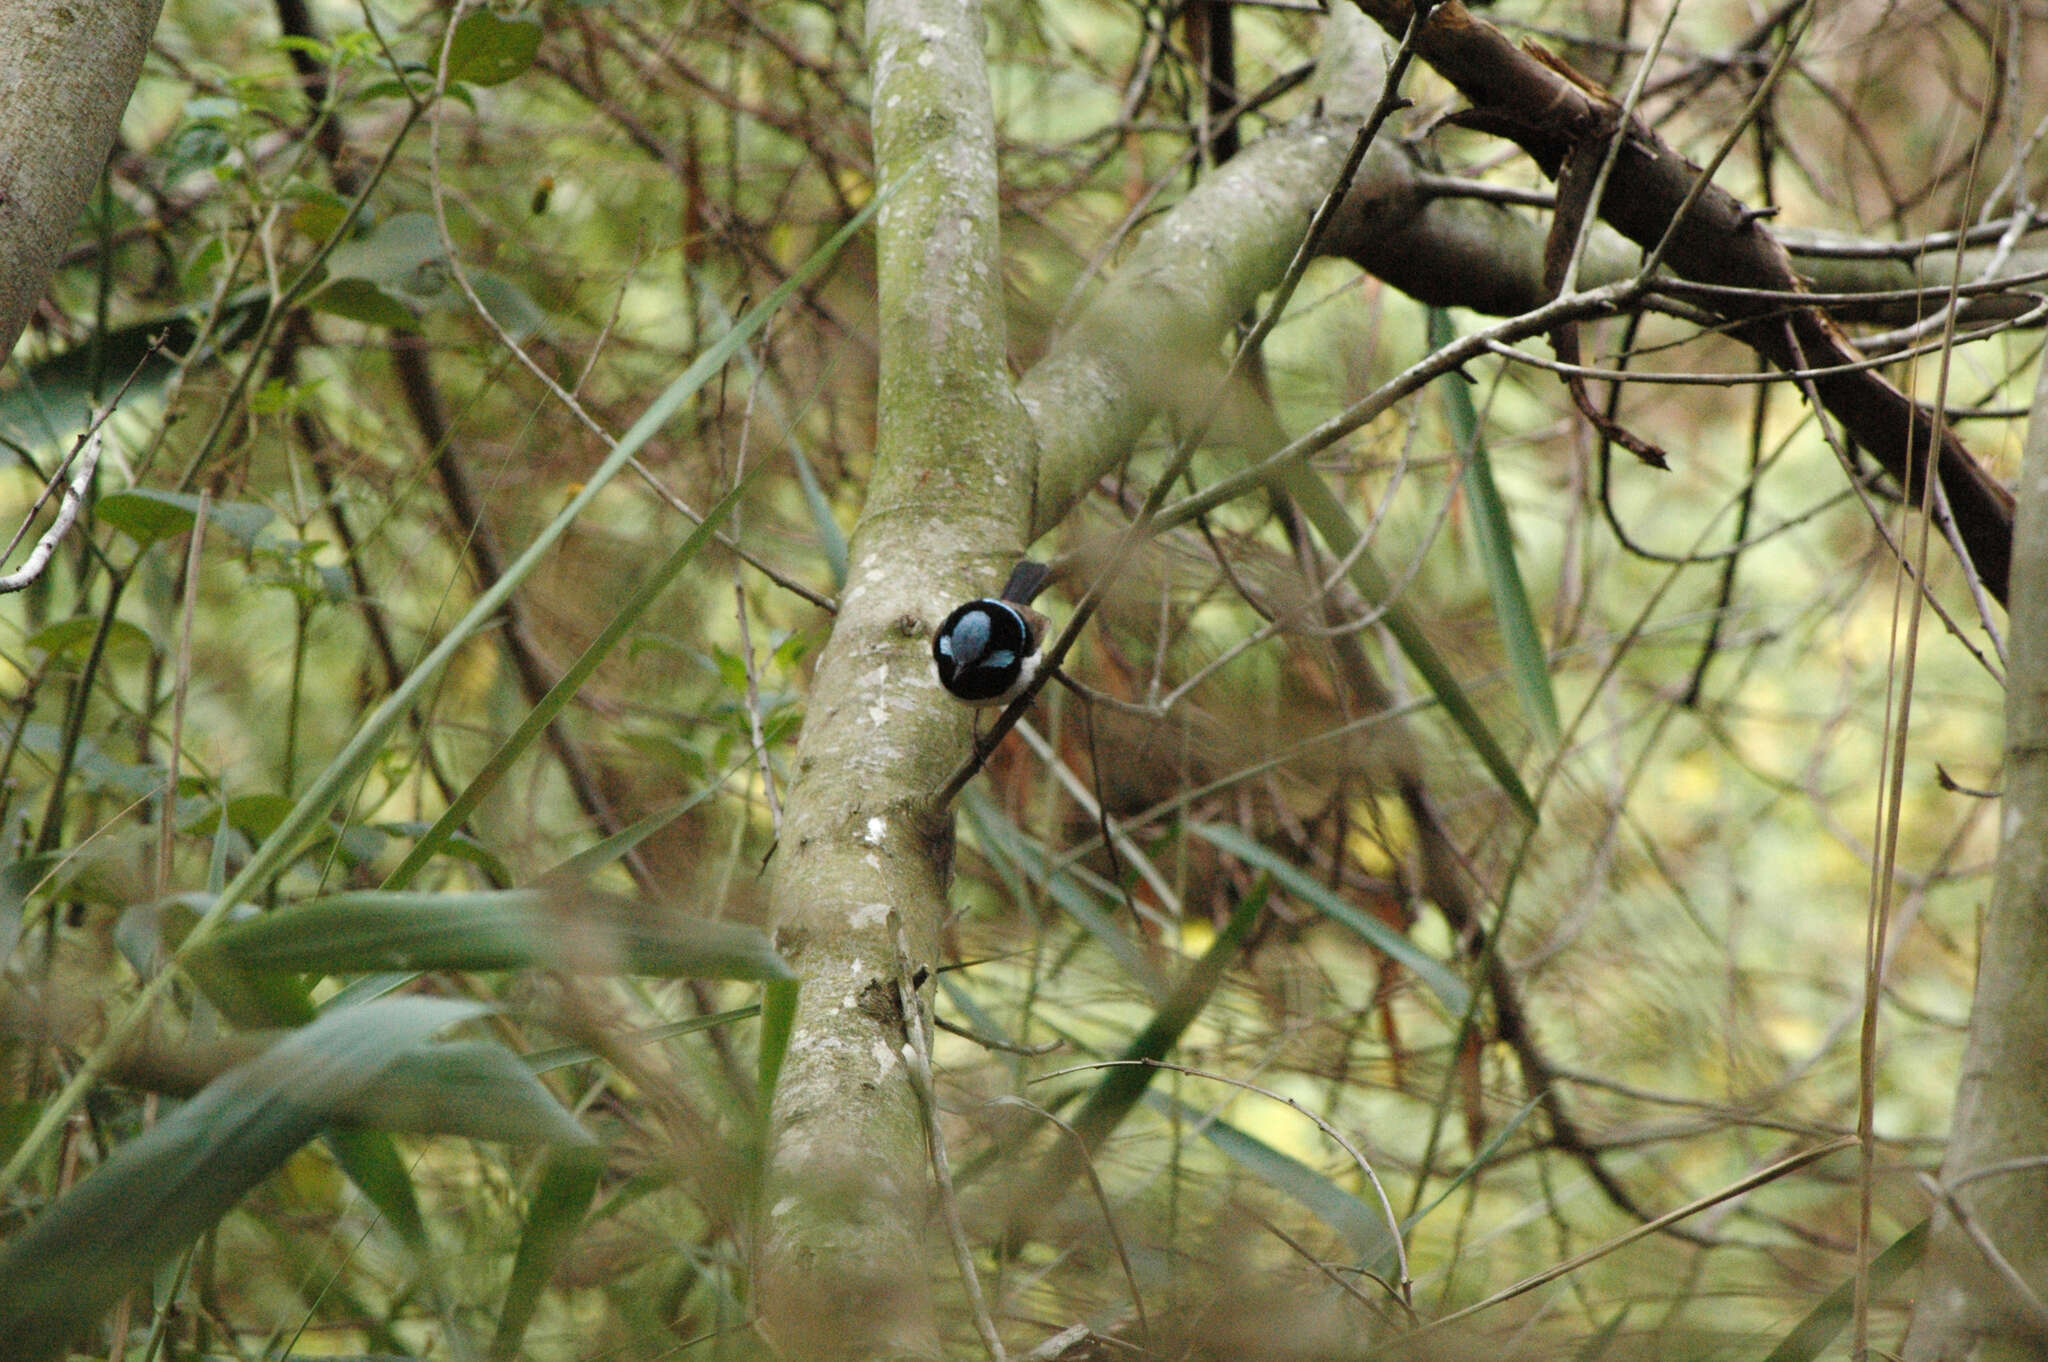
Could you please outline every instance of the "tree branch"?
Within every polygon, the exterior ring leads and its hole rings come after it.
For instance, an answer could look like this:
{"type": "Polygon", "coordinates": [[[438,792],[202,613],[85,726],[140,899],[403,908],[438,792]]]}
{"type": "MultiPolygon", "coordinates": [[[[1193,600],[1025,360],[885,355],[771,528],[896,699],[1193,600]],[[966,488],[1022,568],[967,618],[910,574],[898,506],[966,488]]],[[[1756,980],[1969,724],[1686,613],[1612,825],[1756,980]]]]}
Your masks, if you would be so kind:
{"type": "MultiPolygon", "coordinates": [[[[1542,49],[1517,47],[1500,31],[1450,0],[1433,13],[1418,42],[1418,52],[1474,105],[1460,121],[1507,138],[1528,153],[1548,175],[1556,175],[1574,146],[1620,134],[1620,149],[1598,211],[1603,219],[1645,250],[1659,249],[1675,274],[1696,281],[1789,293],[1806,289],[1782,245],[1746,206],[1715,185],[1698,186],[1701,172],[1637,118],[1623,119],[1618,104],[1542,49]]],[[[1941,429],[1901,391],[1873,372],[1861,371],[1815,379],[1814,389],[1823,405],[1914,499],[1938,439],[1937,467],[1957,528],[1985,585],[2003,602],[2011,552],[2014,498],[1982,468],[1954,433],[1941,429]]],[[[1716,310],[1735,323],[1731,333],[1781,368],[1842,366],[1861,359],[1849,340],[1817,306],[1791,310],[1788,328],[1777,321],[1783,306],[1723,297],[1716,310]]],[[[1354,0],[1388,32],[1404,32],[1413,7],[1404,0],[1354,0]]]]}

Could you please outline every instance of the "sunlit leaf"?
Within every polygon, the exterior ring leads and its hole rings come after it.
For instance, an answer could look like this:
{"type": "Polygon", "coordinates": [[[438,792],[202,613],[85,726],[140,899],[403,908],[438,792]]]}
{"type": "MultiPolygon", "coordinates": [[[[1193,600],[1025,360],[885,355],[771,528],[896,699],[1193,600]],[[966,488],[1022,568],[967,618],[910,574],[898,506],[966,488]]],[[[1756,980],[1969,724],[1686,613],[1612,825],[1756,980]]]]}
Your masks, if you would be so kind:
{"type": "MultiPolygon", "coordinates": [[[[200,499],[195,495],[144,488],[132,488],[112,492],[101,498],[96,507],[98,517],[143,545],[190,532],[196,520],[200,499]]],[[[246,547],[253,544],[275,517],[270,509],[260,505],[232,502],[215,502],[208,507],[209,526],[218,528],[246,547]]]]}
{"type": "Polygon", "coordinates": [[[470,10],[457,25],[448,53],[447,67],[450,80],[491,87],[516,78],[532,66],[544,32],[540,23],[524,18],[501,18],[486,7],[470,10]]]}
{"type": "MultiPolygon", "coordinates": [[[[84,660],[101,631],[102,622],[98,617],[80,616],[50,624],[28,636],[26,644],[54,658],[84,660]]],[[[157,652],[155,641],[140,626],[118,617],[107,624],[105,648],[111,653],[118,649],[131,655],[145,658],[157,652]]]]}

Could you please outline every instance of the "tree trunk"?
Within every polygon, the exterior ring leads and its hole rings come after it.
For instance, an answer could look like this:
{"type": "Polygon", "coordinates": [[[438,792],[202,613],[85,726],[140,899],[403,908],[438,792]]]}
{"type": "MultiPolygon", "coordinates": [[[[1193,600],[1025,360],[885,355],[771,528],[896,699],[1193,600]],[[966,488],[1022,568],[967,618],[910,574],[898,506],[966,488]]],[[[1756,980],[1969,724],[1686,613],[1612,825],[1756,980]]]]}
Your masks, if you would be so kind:
{"type": "Polygon", "coordinates": [[[968,751],[969,710],[946,701],[933,674],[928,637],[958,601],[994,591],[1021,550],[1031,491],[1029,432],[1009,380],[997,227],[996,149],[979,6],[931,0],[873,0],[867,10],[879,191],[891,196],[877,217],[881,359],[876,465],[831,638],[820,657],[779,842],[772,905],[782,947],[804,982],[775,1100],[769,1174],[761,1211],[758,1289],[761,1327],[782,1355],[811,1362],[941,1355],[927,1277],[928,1167],[922,1117],[904,1065],[892,917],[902,924],[914,962],[933,962],[950,848],[950,813],[932,798],[968,751]]]}
{"type": "Polygon", "coordinates": [[[112,3],[81,5],[59,0],[13,0],[0,23],[0,356],[10,355],[35,306],[41,300],[71,230],[102,171],[139,73],[160,11],[161,0],[116,0],[112,3]]]}
{"type": "Polygon", "coordinates": [[[2048,512],[2048,367],[2044,367],[2034,402],[2023,459],[2011,581],[2002,844],[1983,936],[1971,1025],[1919,1299],[1904,1351],[1908,1362],[2041,1358],[2048,1344],[2048,1167],[2048,896],[2048,512]]]}

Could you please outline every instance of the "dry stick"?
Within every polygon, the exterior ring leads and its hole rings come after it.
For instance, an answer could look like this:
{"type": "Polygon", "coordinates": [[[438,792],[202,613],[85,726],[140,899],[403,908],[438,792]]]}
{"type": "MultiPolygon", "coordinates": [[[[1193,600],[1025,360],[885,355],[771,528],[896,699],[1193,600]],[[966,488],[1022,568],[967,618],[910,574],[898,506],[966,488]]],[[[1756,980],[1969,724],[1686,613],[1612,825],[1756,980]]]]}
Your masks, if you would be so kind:
{"type": "MultiPolygon", "coordinates": [[[[1880,774],[1884,779],[1876,813],[1876,838],[1882,850],[1873,864],[1872,909],[1868,925],[1864,979],[1865,996],[1858,1055],[1858,1211],[1854,1281],[1852,1357],[1867,1355],[1871,1257],[1870,1244],[1876,1160],[1874,1114],[1879,1014],[1887,934],[1892,911],[1908,740],[1925,592],[1916,588],[1905,604],[1908,575],[1903,557],[1893,577],[1892,660],[1899,657],[1899,616],[1903,603],[1906,609],[1904,657],[1895,688],[1888,687],[1886,719],[1893,739],[1881,753],[1880,774]]],[[[1927,456],[1931,475],[1922,479],[1916,556],[1923,577],[1928,556],[1942,448],[1957,310],[1953,290],[1944,313],[1943,337],[1927,456]]],[[[1973,139],[1966,184],[1973,181],[1984,137],[1973,139]]],[[[1962,262],[1959,248],[1954,265],[1954,281],[1960,282],[1962,262]]]]}
{"type": "Polygon", "coordinates": [[[60,486],[64,487],[55,520],[38,541],[20,570],[0,578],[0,595],[22,591],[39,578],[62,539],[76,521],[101,454],[105,426],[147,363],[160,353],[164,337],[153,338],[145,353],[104,406],[92,414],[87,426],[25,514],[20,528],[0,553],[0,563],[11,555],[44,505],[60,486]],[[69,485],[63,483],[67,470],[72,471],[69,485]]]}
{"type": "Polygon", "coordinates": [[[184,727],[191,676],[191,656],[202,543],[211,505],[211,489],[200,490],[185,566],[186,577],[176,667],[164,808],[160,816],[158,869],[156,891],[160,896],[170,894],[176,809],[184,727]]]}
{"type": "Polygon", "coordinates": [[[1051,647],[1032,682],[1003,711],[974,751],[934,797],[938,808],[949,804],[980,769],[986,758],[1034,702],[1037,694],[1056,672],[1100,602],[1103,585],[1113,579],[1140,541],[1148,536],[1163,504],[1206,436],[1235,382],[1274,328],[1344,200],[1360,166],[1386,120],[1408,103],[1399,93],[1400,82],[1413,57],[1416,37],[1424,29],[1433,3],[1421,3],[1390,65],[1379,99],[1358,134],[1338,178],[1316,210],[1268,308],[1238,348],[1207,412],[1178,443],[1175,453],[1140,508],[1139,514],[1120,536],[1104,568],[1078,604],[1072,618],[1051,647]]]}
{"type": "Polygon", "coordinates": [[[1074,1142],[1078,1159],[1089,1181],[1125,1278],[1139,1325],[1142,1346],[1148,1350],[1151,1345],[1151,1327],[1125,1241],[1118,1227],[1108,1192],[1100,1177],[1086,1140],[1076,1128],[1047,1109],[1015,1095],[1005,1095],[992,1100],[991,1105],[1014,1105],[1053,1124],[1074,1142]]]}
{"type": "Polygon", "coordinates": [[[1365,1354],[1371,1356],[1397,1344],[1404,1346],[1420,1337],[1504,1303],[1581,1268],[1644,1237],[1720,1203],[1739,1196],[1855,1144],[1854,1136],[1842,1136],[1810,1149],[1789,1156],[1743,1178],[1721,1190],[1698,1199],[1523,1280],[1476,1303],[1439,1318],[1406,1335],[1365,1354]]]}
{"type": "Polygon", "coordinates": [[[890,916],[895,939],[898,1004],[906,1037],[901,1056],[924,1118],[932,1167],[953,1253],[976,1327],[993,1362],[1007,1362],[1006,1352],[986,1305],[973,1259],[973,1251],[961,1218],[942,1129],[931,1067],[931,1014],[915,984],[906,930],[892,909],[890,916]]]}
{"type": "Polygon", "coordinates": [[[57,512],[52,523],[33,547],[20,570],[0,578],[0,594],[20,592],[40,578],[61,542],[76,521],[97,466],[103,442],[103,432],[96,421],[93,428],[73,450],[49,481],[35,504],[30,508],[14,541],[18,543],[36,513],[59,487],[63,489],[57,512]],[[64,482],[67,469],[73,470],[69,482],[64,482]]]}

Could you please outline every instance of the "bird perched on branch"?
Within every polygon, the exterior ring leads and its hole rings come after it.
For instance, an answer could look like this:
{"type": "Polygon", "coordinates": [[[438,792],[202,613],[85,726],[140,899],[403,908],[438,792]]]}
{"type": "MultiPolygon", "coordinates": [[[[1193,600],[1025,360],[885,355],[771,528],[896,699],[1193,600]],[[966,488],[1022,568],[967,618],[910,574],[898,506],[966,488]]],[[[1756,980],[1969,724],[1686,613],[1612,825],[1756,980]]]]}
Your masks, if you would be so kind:
{"type": "Polygon", "coordinates": [[[1052,578],[1048,566],[1028,559],[1017,563],[999,597],[973,599],[951,610],[933,636],[932,652],[940,683],[955,698],[974,707],[998,707],[1008,704],[1033,681],[1042,660],[1041,646],[1048,629],[1048,620],[1029,606],[1052,578]]]}

